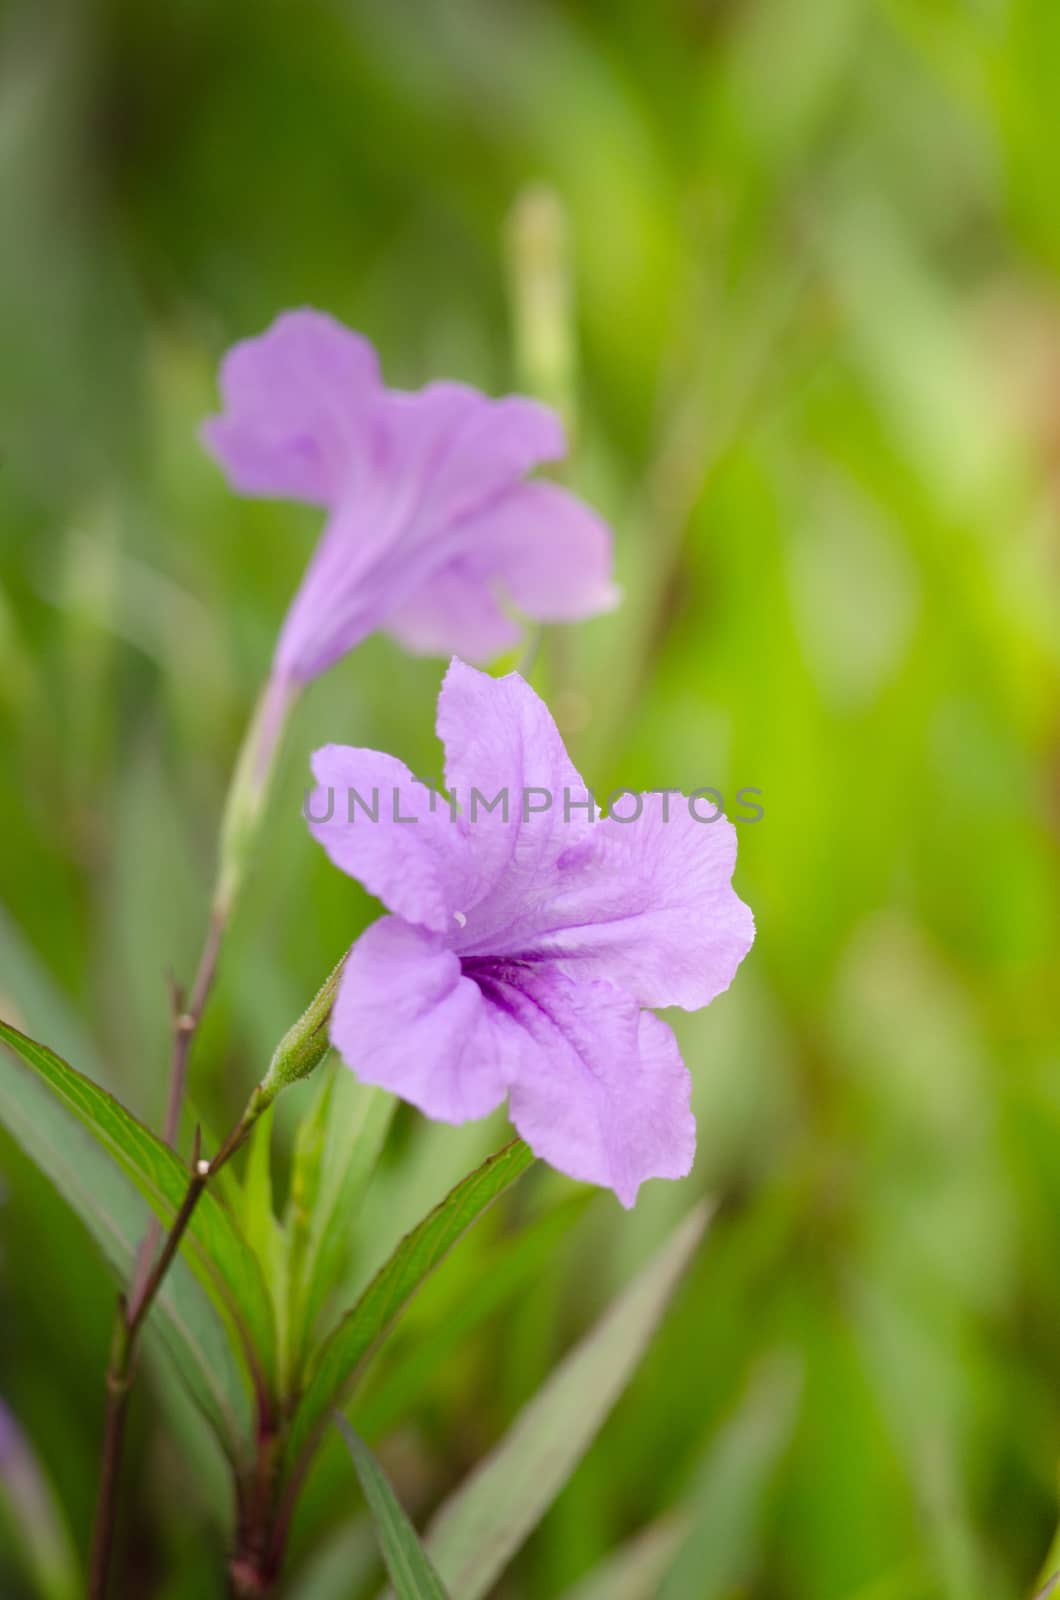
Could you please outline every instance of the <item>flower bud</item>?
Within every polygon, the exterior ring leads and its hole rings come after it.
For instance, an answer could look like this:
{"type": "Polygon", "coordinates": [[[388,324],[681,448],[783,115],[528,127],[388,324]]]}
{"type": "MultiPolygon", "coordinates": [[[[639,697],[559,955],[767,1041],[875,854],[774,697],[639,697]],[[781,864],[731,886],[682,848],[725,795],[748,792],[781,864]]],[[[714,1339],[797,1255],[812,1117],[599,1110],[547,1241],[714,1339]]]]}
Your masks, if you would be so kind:
{"type": "Polygon", "coordinates": [[[330,1047],[329,1024],[333,1003],[346,958],[345,953],[300,1019],[291,1027],[277,1046],[268,1071],[253,1097],[256,1113],[260,1114],[276,1097],[283,1088],[310,1075],[326,1056],[330,1047]]]}

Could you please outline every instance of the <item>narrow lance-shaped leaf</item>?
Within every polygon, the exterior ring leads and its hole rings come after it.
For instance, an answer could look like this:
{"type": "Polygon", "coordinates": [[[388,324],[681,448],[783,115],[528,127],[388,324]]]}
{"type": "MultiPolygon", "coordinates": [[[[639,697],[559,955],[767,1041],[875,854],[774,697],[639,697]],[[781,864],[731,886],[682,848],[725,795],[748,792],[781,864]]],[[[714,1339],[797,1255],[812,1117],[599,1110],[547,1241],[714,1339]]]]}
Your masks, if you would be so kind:
{"type": "MultiPolygon", "coordinates": [[[[284,1223],[288,1259],[286,1292],[287,1302],[286,1316],[292,1355],[292,1376],[297,1384],[311,1331],[303,1311],[308,1261],[314,1237],[314,1223],[319,1215],[329,1136],[336,1120],[331,1116],[336,1080],[334,1070],[324,1070],[318,1076],[316,1102],[299,1124],[293,1156],[288,1199],[284,1223]]],[[[343,1220],[347,1228],[351,1225],[349,1218],[343,1220]]]]}
{"type": "MultiPolygon", "coordinates": [[[[0,1020],[0,1038],[24,1066],[34,1072],[78,1119],[133,1182],[164,1224],[172,1220],[186,1193],[189,1175],[180,1158],[108,1093],[43,1046],[0,1020]]],[[[200,1279],[247,1337],[252,1357],[271,1375],[275,1358],[275,1323],[270,1299],[258,1264],[228,1209],[208,1189],[200,1200],[188,1232],[190,1262],[200,1279]]],[[[20,1069],[10,1065],[3,1076],[20,1069]]]]}
{"type": "MultiPolygon", "coordinates": [[[[36,1074],[22,1071],[0,1050],[0,1119],[28,1156],[40,1167],[81,1219],[122,1281],[127,1281],[149,1221],[149,1208],[116,1164],[67,1107],[36,1074]]],[[[217,1310],[184,1261],[178,1258],[168,1274],[145,1330],[147,1344],[161,1343],[190,1395],[216,1432],[230,1460],[239,1461],[252,1436],[249,1389],[217,1310]]]]}
{"type": "Polygon", "coordinates": [[[660,1586],[688,1529],[688,1517],[681,1513],[664,1516],[634,1536],[610,1554],[572,1588],[564,1591],[561,1600],[658,1600],[660,1586]]]}
{"type": "Polygon", "coordinates": [[[707,1210],[697,1206],[585,1339],[569,1354],[524,1409],[501,1442],[443,1505],[432,1524],[424,1544],[444,1582],[463,1600],[479,1600],[491,1590],[497,1578],[547,1510],[583,1456],[647,1348],[673,1292],[706,1226],[707,1210]]]}
{"type": "Polygon", "coordinates": [[[284,1600],[350,1600],[351,1595],[368,1595],[369,1586],[378,1569],[378,1544],[370,1515],[366,1510],[341,1525],[328,1537],[315,1541],[315,1549],[289,1578],[284,1600]]]}
{"type": "Polygon", "coordinates": [[[17,1006],[7,1019],[33,1036],[39,1031],[47,1031],[56,1049],[70,1059],[77,1059],[97,1081],[105,1081],[105,1071],[88,1031],[66,996],[13,920],[0,904],[0,971],[3,975],[2,990],[5,996],[18,997],[17,1006]]]}
{"type": "Polygon", "coordinates": [[[293,1422],[286,1459],[297,1480],[307,1449],[313,1444],[322,1424],[344,1394],[363,1361],[423,1281],[486,1208],[532,1164],[534,1156],[521,1140],[514,1140],[462,1180],[405,1238],[322,1348],[293,1422]]]}
{"type": "Polygon", "coordinates": [[[50,1481],[28,1439],[0,1399],[0,1524],[6,1519],[39,1600],[76,1600],[83,1584],[73,1544],[50,1481]]]}
{"type": "MultiPolygon", "coordinates": [[[[271,1167],[271,1148],[274,1108],[270,1106],[258,1120],[249,1138],[244,1183],[236,1190],[236,1205],[243,1232],[260,1265],[268,1284],[272,1286],[274,1306],[282,1303],[276,1292],[282,1279],[285,1265],[285,1247],[282,1229],[274,1213],[271,1167]]],[[[226,1166],[222,1171],[221,1177],[231,1169],[226,1166]]]]}
{"type": "Polygon", "coordinates": [[[446,1591],[423,1548],[412,1524],[397,1499],[385,1475],[372,1453],[343,1416],[337,1415],[335,1419],[348,1447],[376,1528],[380,1548],[398,1600],[448,1600],[446,1591]]]}
{"type": "Polygon", "coordinates": [[[690,1530],[659,1593],[660,1600],[724,1600],[754,1575],[769,1493],[781,1455],[789,1440],[796,1417],[801,1375],[796,1363],[784,1358],[775,1358],[754,1369],[746,1394],[712,1441],[688,1498],[690,1530]]]}
{"type": "MultiPolygon", "coordinates": [[[[419,1336],[406,1322],[399,1336],[403,1348],[389,1351],[388,1369],[380,1386],[358,1399],[357,1418],[360,1431],[369,1441],[384,1435],[400,1421],[446,1363],[484,1320],[494,1315],[540,1273],[560,1241],[595,1198],[592,1190],[584,1188],[567,1194],[564,1199],[516,1233],[505,1232],[477,1262],[472,1280],[447,1273],[444,1280],[445,1295],[431,1295],[429,1337],[419,1336]]],[[[408,1321],[423,1319],[423,1305],[408,1321]]]]}
{"type": "Polygon", "coordinates": [[[394,1098],[378,1089],[358,1082],[344,1067],[338,1067],[328,1081],[335,1112],[328,1119],[324,1151],[305,1252],[299,1275],[299,1298],[296,1312],[292,1311],[292,1338],[300,1337],[306,1352],[329,1295],[334,1292],[349,1261],[352,1230],[365,1192],[385,1142],[396,1104],[394,1098]]]}

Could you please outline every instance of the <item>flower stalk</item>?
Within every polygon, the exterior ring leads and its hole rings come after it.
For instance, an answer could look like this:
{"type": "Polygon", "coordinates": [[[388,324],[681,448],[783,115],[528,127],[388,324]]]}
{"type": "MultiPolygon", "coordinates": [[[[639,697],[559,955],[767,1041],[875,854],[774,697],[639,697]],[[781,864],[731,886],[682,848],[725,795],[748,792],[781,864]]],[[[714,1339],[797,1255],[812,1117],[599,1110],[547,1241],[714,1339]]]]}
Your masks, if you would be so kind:
{"type": "Polygon", "coordinates": [[[224,925],[230,916],[254,850],[286,724],[299,691],[299,685],[290,677],[275,671],[270,676],[260,697],[242,745],[226,801],[221,827],[218,880],[213,900],[212,919],[224,925]]]}

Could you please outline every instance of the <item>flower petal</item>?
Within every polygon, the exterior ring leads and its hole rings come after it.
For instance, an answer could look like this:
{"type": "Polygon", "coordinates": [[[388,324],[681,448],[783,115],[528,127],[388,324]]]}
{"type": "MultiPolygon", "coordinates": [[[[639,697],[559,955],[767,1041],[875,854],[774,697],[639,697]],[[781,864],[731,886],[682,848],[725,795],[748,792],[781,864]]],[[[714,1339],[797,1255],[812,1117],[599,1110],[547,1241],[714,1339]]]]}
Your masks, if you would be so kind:
{"type": "Polygon", "coordinates": [[[461,553],[432,575],[389,615],[386,627],[405,647],[418,653],[457,654],[466,660],[485,662],[518,641],[521,630],[502,607],[501,596],[526,617],[551,622],[579,620],[611,609],[621,596],[612,579],[612,536],[606,524],[573,495],[551,483],[522,482],[461,523],[457,532],[461,553]]]}
{"type": "Polygon", "coordinates": [[[300,683],[310,682],[376,630],[387,617],[393,589],[385,574],[387,548],[381,523],[366,527],[363,505],[353,500],[332,512],[285,618],[276,646],[276,670],[300,683]]]}
{"type": "Polygon", "coordinates": [[[587,838],[595,824],[595,808],[546,706],[517,673],[496,680],[454,658],[444,681],[438,702],[437,731],[446,749],[446,784],[464,809],[480,879],[480,891],[468,914],[459,949],[467,955],[492,951],[505,930],[550,891],[558,862],[587,838]]]}
{"type": "Polygon", "coordinates": [[[368,413],[380,392],[377,356],[370,343],[321,312],[305,309],[282,313],[262,335],[236,344],[224,358],[219,381],[225,411],[204,424],[203,439],[239,493],[302,499],[314,504],[335,505],[350,477],[368,413]]]}
{"type": "Polygon", "coordinates": [[[342,975],[331,1021],[331,1042],[359,1078],[401,1096],[432,1118],[457,1123],[486,1115],[503,1101],[508,1087],[503,1063],[504,1044],[477,984],[462,976],[459,960],[436,938],[396,918],[386,917],[371,925],[354,945],[342,975]]]}
{"type": "Polygon", "coordinates": [[[415,654],[451,655],[455,652],[473,662],[488,662],[519,641],[521,628],[500,608],[489,579],[474,572],[474,562],[457,560],[431,578],[406,601],[389,612],[384,629],[406,649],[415,654]]]}
{"type": "Polygon", "coordinates": [[[690,1172],[695,1148],[695,1124],[689,1108],[690,1081],[671,1030],[650,1012],[642,1012],[629,996],[606,982],[575,983],[548,965],[521,969],[500,969],[479,978],[485,996],[523,1037],[509,1100],[511,1121],[536,1154],[573,1178],[613,1188],[624,1207],[633,1206],[640,1183],[651,1177],[679,1178],[690,1172]]]}
{"type": "Polygon", "coordinates": [[[680,794],[651,793],[622,799],[607,820],[589,822],[587,813],[566,798],[586,793],[547,708],[517,674],[496,680],[454,660],[439,698],[438,730],[447,749],[446,782],[465,810],[481,887],[453,944],[462,955],[556,961],[577,978],[606,980],[628,990],[641,1006],[698,1009],[726,989],[754,939],[753,916],[732,888],[737,834],[727,819],[698,820],[710,814],[680,794]],[[499,790],[508,795],[508,819],[471,808],[472,788],[492,798],[499,790]],[[520,797],[529,789],[539,790],[542,812],[527,816],[520,797]]]}
{"type": "Polygon", "coordinates": [[[422,538],[477,513],[538,465],[563,458],[567,443],[559,416],[538,402],[516,395],[493,399],[468,386],[442,381],[411,393],[390,391],[381,410],[388,441],[387,470],[391,477],[415,484],[421,491],[411,521],[413,537],[422,538]]]}
{"type": "Polygon", "coordinates": [[[635,797],[643,809],[636,816],[633,796],[625,796],[614,809],[630,819],[620,823],[613,814],[597,825],[594,853],[564,887],[557,885],[551,903],[552,924],[531,940],[534,952],[566,963],[567,970],[611,981],[630,991],[643,1006],[699,1009],[727,989],[754,940],[754,916],[732,887],[737,845],[735,828],[721,815],[714,821],[698,820],[685,795],[651,793],[635,797]]]}
{"type": "Polygon", "coordinates": [[[612,580],[613,557],[611,529],[588,506],[560,486],[539,480],[520,484],[488,511],[489,529],[481,529],[480,545],[490,558],[494,575],[517,608],[530,617],[544,621],[577,621],[613,608],[621,595],[612,580]]]}
{"type": "Polygon", "coordinates": [[[311,765],[318,787],[307,799],[306,813],[311,832],[339,868],[362,883],[391,910],[408,921],[443,934],[455,928],[454,916],[474,889],[475,877],[466,828],[444,800],[418,781],[404,764],[389,755],[366,749],[331,744],[315,752],[311,765]]]}

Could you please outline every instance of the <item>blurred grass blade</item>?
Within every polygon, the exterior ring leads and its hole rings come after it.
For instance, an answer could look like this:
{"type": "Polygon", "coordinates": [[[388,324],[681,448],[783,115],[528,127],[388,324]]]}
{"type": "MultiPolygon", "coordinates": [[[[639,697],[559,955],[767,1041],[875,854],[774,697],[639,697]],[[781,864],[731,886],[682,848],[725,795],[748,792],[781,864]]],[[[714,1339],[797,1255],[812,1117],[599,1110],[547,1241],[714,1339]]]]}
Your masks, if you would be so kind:
{"type": "Polygon", "coordinates": [[[632,1374],[656,1330],[674,1290],[706,1227],[707,1209],[698,1205],[592,1330],[563,1361],[521,1413],[505,1437],[441,1508],[426,1539],[427,1549],[444,1580],[462,1600],[478,1600],[485,1596],[571,1476],[632,1374]]]}
{"type": "Polygon", "coordinates": [[[0,1400],[0,1516],[6,1513],[14,1540],[40,1600],[76,1600],[82,1589],[75,1550],[48,1478],[16,1420],[0,1400]]]}
{"type": "Polygon", "coordinates": [[[508,218],[507,235],[509,275],[519,378],[522,388],[559,412],[569,436],[575,433],[576,354],[569,224],[562,199],[557,191],[544,183],[534,183],[521,190],[508,218]]]}
{"type": "Polygon", "coordinates": [[[765,1363],[752,1376],[745,1398],[711,1446],[690,1497],[693,1524],[658,1595],[658,1600],[723,1600],[746,1582],[758,1552],[760,1534],[778,1461],[790,1438],[796,1415],[801,1376],[795,1364],[779,1359],[765,1363]]]}
{"type": "Polygon", "coordinates": [[[99,1059],[90,1035],[62,990],[12,919],[0,904],[0,1017],[27,1032],[47,1031],[61,1054],[84,1063],[85,1068],[96,1081],[106,1082],[104,1063],[99,1059]]]}
{"type": "Polygon", "coordinates": [[[367,1594],[369,1583],[378,1571],[378,1545],[370,1516],[364,1511],[354,1520],[338,1528],[322,1544],[318,1541],[304,1566],[290,1577],[284,1600],[351,1600],[351,1596],[367,1594]]]}
{"type": "Polygon", "coordinates": [[[423,1281],[486,1208],[532,1164],[534,1157],[522,1140],[514,1140],[466,1177],[406,1236],[322,1348],[293,1422],[288,1448],[287,1465],[296,1471],[325,1418],[336,1406],[367,1356],[423,1281]]]}
{"type": "Polygon", "coordinates": [[[448,1600],[447,1593],[423,1548],[414,1528],[397,1499],[386,1477],[372,1453],[344,1417],[337,1415],[334,1419],[346,1442],[376,1527],[380,1548],[398,1600],[448,1600]]]}
{"type": "Polygon", "coordinates": [[[660,1519],[629,1540],[570,1589],[565,1591],[560,1600],[658,1600],[661,1583],[687,1531],[687,1518],[668,1515],[660,1519]]]}
{"type": "MultiPolygon", "coordinates": [[[[86,1078],[46,1048],[0,1020],[0,1041],[71,1111],[135,1185],[164,1224],[171,1222],[185,1195],[189,1176],[180,1158],[128,1112],[113,1096],[86,1078]]],[[[207,1189],[200,1201],[188,1232],[189,1259],[198,1276],[247,1340],[250,1356],[272,1373],[275,1359],[275,1324],[272,1307],[258,1263],[228,1210],[207,1189]]],[[[18,1096],[23,1075],[7,1055],[0,1055],[5,1067],[0,1074],[0,1117],[9,1099],[18,1096]]]]}
{"type": "MultiPolygon", "coordinates": [[[[18,1070],[4,1052],[0,1050],[0,1122],[51,1181],[83,1222],[122,1281],[127,1281],[148,1222],[149,1210],[140,1195],[85,1127],[38,1076],[18,1070]]],[[[150,1346],[163,1345],[195,1403],[213,1426],[230,1460],[239,1461],[245,1456],[252,1434],[248,1385],[218,1311],[183,1259],[178,1257],[166,1279],[144,1333],[150,1346]]]]}

